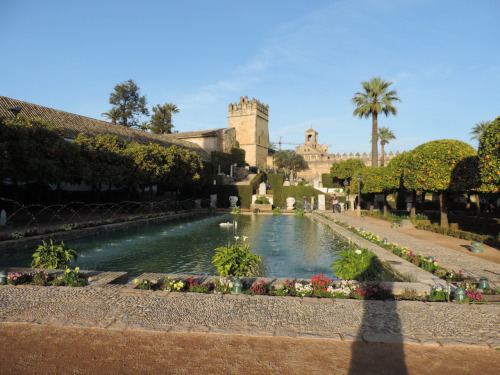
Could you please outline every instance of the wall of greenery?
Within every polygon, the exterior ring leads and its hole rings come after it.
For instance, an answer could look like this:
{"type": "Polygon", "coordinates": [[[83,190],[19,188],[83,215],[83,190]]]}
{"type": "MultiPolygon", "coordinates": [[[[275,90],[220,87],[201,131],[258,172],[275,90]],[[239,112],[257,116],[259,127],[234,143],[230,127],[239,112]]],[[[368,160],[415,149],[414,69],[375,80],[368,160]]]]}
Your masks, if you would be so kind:
{"type": "Polygon", "coordinates": [[[83,182],[91,186],[93,191],[98,193],[102,190],[108,190],[112,187],[122,187],[126,190],[138,189],[142,190],[153,185],[158,185],[173,191],[188,185],[196,185],[200,178],[200,174],[203,167],[201,159],[196,153],[174,146],[166,148],[158,145],[142,145],[135,143],[127,143],[114,136],[103,134],[96,137],[88,137],[80,133],[73,142],[65,141],[63,132],[48,122],[26,118],[0,120],[0,182],[11,181],[10,188],[20,185],[35,186],[37,191],[50,190],[49,186],[57,186],[58,190],[65,183],[77,184],[83,182]]]}

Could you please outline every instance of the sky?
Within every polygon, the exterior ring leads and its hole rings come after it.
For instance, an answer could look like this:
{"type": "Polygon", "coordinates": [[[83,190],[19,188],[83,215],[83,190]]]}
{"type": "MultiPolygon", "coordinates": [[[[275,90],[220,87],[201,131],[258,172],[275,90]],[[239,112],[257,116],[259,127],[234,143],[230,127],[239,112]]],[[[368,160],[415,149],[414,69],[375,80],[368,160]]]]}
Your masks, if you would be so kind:
{"type": "Polygon", "coordinates": [[[116,84],[133,79],[147,99],[149,108],[167,102],[176,104],[181,112],[173,116],[174,130],[182,132],[227,127],[228,104],[238,102],[241,95],[255,98],[269,106],[269,133],[271,142],[284,141],[282,148],[292,148],[305,141],[305,131],[311,127],[319,133],[318,142],[327,144],[329,153],[369,153],[371,149],[371,119],[353,117],[352,97],[362,89],[361,82],[380,77],[391,82],[402,102],[396,102],[397,116],[379,117],[379,127],[389,127],[397,138],[385,146],[386,152],[406,151],[426,142],[439,139],[457,139],[478,147],[477,141],[470,141],[471,128],[480,121],[493,120],[500,115],[500,0],[407,0],[253,1],[88,0],[80,1],[0,0],[0,42],[2,53],[0,60],[0,95],[103,120],[102,113],[110,110],[109,96],[116,84]]]}

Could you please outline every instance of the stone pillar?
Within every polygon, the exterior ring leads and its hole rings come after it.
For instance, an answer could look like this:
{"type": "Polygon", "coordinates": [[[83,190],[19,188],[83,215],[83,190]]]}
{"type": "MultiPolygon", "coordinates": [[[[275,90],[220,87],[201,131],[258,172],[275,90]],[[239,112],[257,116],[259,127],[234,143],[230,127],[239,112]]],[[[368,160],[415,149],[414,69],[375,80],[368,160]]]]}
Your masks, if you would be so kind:
{"type": "Polygon", "coordinates": [[[325,200],[325,196],[324,194],[320,194],[319,196],[318,194],[318,210],[321,211],[325,211],[326,209],[325,200]]]}
{"type": "Polygon", "coordinates": [[[238,196],[230,196],[229,199],[230,204],[230,208],[235,208],[238,201],[238,196]]]}
{"type": "Polygon", "coordinates": [[[194,200],[196,210],[197,209],[201,208],[201,199],[196,199],[197,200],[194,200]]]}
{"type": "Polygon", "coordinates": [[[231,163],[230,168],[230,177],[233,177],[233,166],[231,163]]]}
{"type": "Polygon", "coordinates": [[[314,204],[315,198],[313,197],[311,197],[310,208],[312,211],[314,208],[314,204]]]}
{"type": "Polygon", "coordinates": [[[350,207],[350,211],[355,211],[355,198],[354,196],[350,196],[349,199],[350,203],[349,205],[350,207]]]}
{"type": "Polygon", "coordinates": [[[217,208],[217,194],[212,194],[214,195],[210,195],[210,206],[216,208],[217,208]]]}
{"type": "Polygon", "coordinates": [[[263,183],[260,183],[259,188],[259,195],[264,195],[265,197],[266,193],[266,186],[265,182],[261,182],[263,183]]]}
{"type": "Polygon", "coordinates": [[[286,200],[287,206],[287,210],[293,210],[295,208],[294,206],[296,202],[294,197],[288,197],[286,200]]]}

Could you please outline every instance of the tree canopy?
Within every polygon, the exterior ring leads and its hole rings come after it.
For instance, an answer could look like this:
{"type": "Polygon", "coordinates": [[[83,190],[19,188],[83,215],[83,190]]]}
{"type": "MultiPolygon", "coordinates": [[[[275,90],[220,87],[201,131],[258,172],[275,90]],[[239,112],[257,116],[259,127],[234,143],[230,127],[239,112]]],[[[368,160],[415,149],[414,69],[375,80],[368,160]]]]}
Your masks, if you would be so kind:
{"type": "Polygon", "coordinates": [[[378,130],[378,138],[380,139],[381,149],[381,166],[385,166],[385,151],[384,149],[385,145],[389,143],[389,141],[396,139],[396,138],[392,130],[391,130],[387,127],[380,127],[378,130]]]}
{"type": "Polygon", "coordinates": [[[103,115],[110,117],[112,113],[111,111],[115,111],[113,114],[118,122],[118,124],[129,127],[134,127],[138,125],[138,115],[149,115],[149,112],[146,106],[147,104],[146,97],[140,95],[140,90],[136,83],[131,79],[128,80],[116,85],[114,88],[114,92],[111,93],[109,99],[109,103],[113,105],[112,109],[104,114],[103,115]]]}
{"type": "Polygon", "coordinates": [[[479,159],[479,165],[481,180],[484,185],[484,189],[493,192],[498,192],[500,185],[500,117],[497,117],[494,121],[490,123],[481,136],[478,153],[479,159]]]}
{"type": "Polygon", "coordinates": [[[181,112],[176,105],[172,103],[166,103],[163,105],[157,105],[152,109],[153,113],[150,124],[149,123],[148,127],[151,131],[156,134],[168,134],[172,133],[173,124],[172,123],[172,115],[181,112]]]}
{"type": "Polygon", "coordinates": [[[378,116],[381,112],[387,116],[390,114],[397,115],[397,110],[392,103],[399,100],[396,90],[389,90],[389,86],[393,83],[385,80],[379,77],[375,77],[368,81],[362,81],[361,83],[364,91],[356,92],[354,97],[352,98],[352,102],[356,107],[353,113],[354,116],[361,118],[372,116],[372,166],[378,166],[378,149],[377,145],[378,137],[378,116]]]}
{"type": "Polygon", "coordinates": [[[283,169],[287,175],[291,172],[297,172],[307,168],[307,164],[303,156],[294,152],[296,151],[290,150],[281,150],[274,153],[273,157],[275,166],[279,169],[283,169]]]}
{"type": "Polygon", "coordinates": [[[350,159],[342,161],[333,163],[330,169],[330,174],[332,178],[342,179],[346,179],[351,178],[355,175],[358,170],[365,168],[365,164],[361,160],[357,159],[350,159]]]}
{"type": "Polygon", "coordinates": [[[466,188],[472,188],[477,181],[466,180],[469,175],[464,174],[463,167],[467,168],[467,164],[463,161],[468,158],[476,156],[476,152],[473,147],[463,142],[456,140],[436,140],[421,145],[417,147],[409,153],[407,169],[404,176],[404,183],[407,188],[414,191],[438,192],[440,196],[441,218],[441,226],[448,227],[445,193],[450,192],[464,192],[466,188]]]}

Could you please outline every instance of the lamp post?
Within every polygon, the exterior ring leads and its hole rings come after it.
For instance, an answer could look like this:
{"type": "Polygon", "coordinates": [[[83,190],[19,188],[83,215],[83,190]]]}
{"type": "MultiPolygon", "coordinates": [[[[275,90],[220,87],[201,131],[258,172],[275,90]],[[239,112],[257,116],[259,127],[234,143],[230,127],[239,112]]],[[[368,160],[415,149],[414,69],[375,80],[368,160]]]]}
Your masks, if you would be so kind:
{"type": "Polygon", "coordinates": [[[358,201],[357,214],[359,216],[361,215],[361,211],[360,207],[361,203],[361,185],[363,177],[361,173],[360,172],[357,176],[357,179],[359,187],[358,201]]]}
{"type": "MultiPolygon", "coordinates": [[[[344,181],[343,186],[344,184],[345,192],[347,192],[347,188],[348,184],[347,177],[344,181]]],[[[347,211],[348,207],[349,198],[349,194],[348,193],[346,203],[346,207],[345,211],[347,211]]]]}

